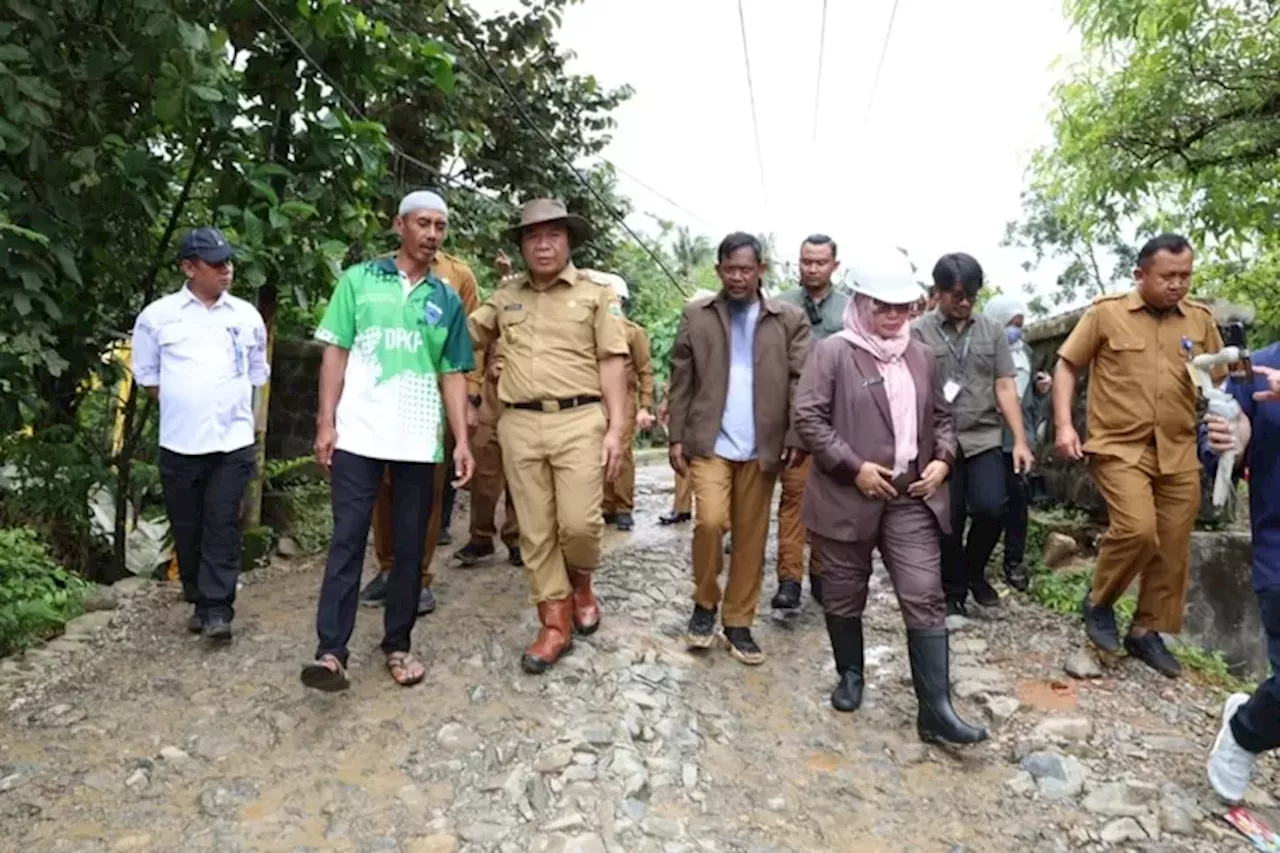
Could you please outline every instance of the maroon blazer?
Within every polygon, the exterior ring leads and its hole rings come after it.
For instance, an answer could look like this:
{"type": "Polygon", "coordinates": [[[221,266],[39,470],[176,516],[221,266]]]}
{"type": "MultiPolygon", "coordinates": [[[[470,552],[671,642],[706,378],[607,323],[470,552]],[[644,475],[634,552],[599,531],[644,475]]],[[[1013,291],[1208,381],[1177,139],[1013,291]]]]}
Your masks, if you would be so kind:
{"type": "MultiPolygon", "coordinates": [[[[859,541],[875,535],[886,502],[866,497],[853,482],[864,460],[893,468],[895,443],[889,404],[875,357],[836,334],[813,345],[799,384],[793,408],[793,428],[815,461],[807,482],[802,514],[806,526],[818,535],[838,541],[859,541]]],[[[920,471],[935,458],[953,466],[957,440],[949,406],[945,400],[934,350],[912,339],[903,356],[916,386],[919,448],[916,463],[920,471]]],[[[950,532],[949,490],[944,482],[926,502],[935,515],[944,534],[950,532]]]]}

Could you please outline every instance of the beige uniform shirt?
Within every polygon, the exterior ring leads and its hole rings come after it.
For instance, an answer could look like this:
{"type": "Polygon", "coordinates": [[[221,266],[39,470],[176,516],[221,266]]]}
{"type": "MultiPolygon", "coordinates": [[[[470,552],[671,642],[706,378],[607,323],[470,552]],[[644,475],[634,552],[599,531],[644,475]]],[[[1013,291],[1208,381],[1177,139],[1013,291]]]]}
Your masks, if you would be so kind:
{"type": "MultiPolygon", "coordinates": [[[[1198,470],[1196,419],[1197,390],[1187,366],[1195,355],[1220,351],[1223,344],[1211,312],[1203,304],[1185,299],[1163,314],[1148,308],[1136,289],[1126,294],[1105,295],[1095,300],[1058,351],[1058,355],[1078,369],[1088,368],[1086,452],[1118,457],[1135,466],[1148,446],[1155,445],[1161,474],[1198,470]]],[[[1220,370],[1214,379],[1221,379],[1225,372],[1220,370]]]]}
{"type": "Polygon", "coordinates": [[[507,404],[601,395],[598,361],[611,357],[628,355],[629,349],[618,306],[610,288],[595,283],[570,263],[548,287],[536,288],[524,273],[493,293],[468,320],[474,347],[481,352],[497,339],[502,346],[503,368],[498,385],[498,398],[507,404]]]}
{"type": "Polygon", "coordinates": [[[626,360],[626,368],[628,400],[637,400],[639,410],[652,410],[654,403],[654,377],[649,340],[644,328],[629,319],[623,319],[628,345],[628,354],[626,360]]]}

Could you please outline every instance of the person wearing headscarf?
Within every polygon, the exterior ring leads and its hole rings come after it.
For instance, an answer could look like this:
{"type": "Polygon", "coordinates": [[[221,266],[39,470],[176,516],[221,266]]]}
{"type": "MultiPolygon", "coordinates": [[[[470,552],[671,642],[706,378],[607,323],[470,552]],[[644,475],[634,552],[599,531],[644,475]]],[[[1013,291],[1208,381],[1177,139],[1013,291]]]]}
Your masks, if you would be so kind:
{"type": "MultiPolygon", "coordinates": [[[[1025,303],[1015,295],[1001,295],[993,296],[982,312],[1003,327],[1009,344],[1015,371],[1014,382],[1021,403],[1024,428],[1029,443],[1035,441],[1039,424],[1044,420],[1051,380],[1044,371],[1032,375],[1032,349],[1023,339],[1023,326],[1027,309],[1025,303]]],[[[1026,476],[1015,471],[1013,461],[1014,436],[1006,423],[1003,430],[1002,447],[1005,458],[1007,500],[1005,518],[1004,577],[1009,586],[1019,591],[1026,591],[1029,586],[1029,576],[1024,562],[1029,508],[1029,493],[1026,476]]]]}
{"type": "Polygon", "coordinates": [[[857,264],[851,274],[854,297],[845,310],[843,331],[814,345],[800,381],[793,410],[793,427],[815,462],[805,493],[803,516],[825,574],[823,606],[839,679],[830,701],[837,711],[851,712],[860,707],[864,688],[863,623],[874,550],[878,549],[891,578],[906,626],[912,678],[919,705],[916,730],[923,741],[965,744],[986,740],[987,733],[960,720],[952,706],[949,685],[949,646],[941,572],[941,538],[951,526],[949,490],[944,486],[957,452],[955,431],[933,350],[910,337],[907,313],[920,294],[904,255],[895,250],[857,264]]]}

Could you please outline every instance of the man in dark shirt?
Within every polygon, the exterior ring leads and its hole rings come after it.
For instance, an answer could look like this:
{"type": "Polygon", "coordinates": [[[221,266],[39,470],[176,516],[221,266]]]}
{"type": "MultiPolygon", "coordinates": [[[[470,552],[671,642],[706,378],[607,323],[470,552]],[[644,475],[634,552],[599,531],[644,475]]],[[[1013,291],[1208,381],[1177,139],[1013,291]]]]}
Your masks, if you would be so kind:
{"type": "Polygon", "coordinates": [[[952,407],[959,447],[950,480],[952,531],[943,541],[942,572],[948,615],[963,615],[970,591],[980,606],[998,606],[999,594],[986,579],[986,566],[1003,531],[1006,500],[1006,466],[1001,437],[1006,424],[1014,437],[1010,455],[1014,473],[1029,471],[1033,458],[1024,434],[1021,406],[1015,382],[1015,367],[1004,327],[995,320],[972,311],[984,282],[984,271],[974,258],[961,252],[943,256],[933,268],[934,289],[938,296],[937,307],[912,323],[912,336],[935,349],[944,384],[944,397],[952,407]],[[973,520],[966,543],[964,534],[969,517],[973,520]]]}
{"type": "Polygon", "coordinates": [[[1244,410],[1234,436],[1223,418],[1212,417],[1201,430],[1200,456],[1209,468],[1217,464],[1217,454],[1243,446],[1236,463],[1249,471],[1253,560],[1252,577],[1264,627],[1272,673],[1251,696],[1237,692],[1226,700],[1222,724],[1208,761],[1208,775],[1213,788],[1224,800],[1235,803],[1243,799],[1259,754],[1280,747],[1280,683],[1275,672],[1280,671],[1280,448],[1280,344],[1274,344],[1253,355],[1255,377],[1252,387],[1243,382],[1229,379],[1226,388],[1244,410]]]}

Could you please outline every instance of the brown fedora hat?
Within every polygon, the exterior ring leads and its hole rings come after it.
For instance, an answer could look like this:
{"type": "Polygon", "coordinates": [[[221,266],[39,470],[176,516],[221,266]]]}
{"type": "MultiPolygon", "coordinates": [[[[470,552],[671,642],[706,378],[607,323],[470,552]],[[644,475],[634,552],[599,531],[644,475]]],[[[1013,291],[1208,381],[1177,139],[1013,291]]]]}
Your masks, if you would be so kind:
{"type": "Polygon", "coordinates": [[[577,247],[590,238],[592,231],[590,224],[582,217],[569,213],[564,203],[556,199],[542,198],[527,202],[522,206],[520,221],[505,232],[507,237],[519,245],[523,230],[531,226],[546,223],[562,223],[569,229],[571,246],[577,247]]]}

